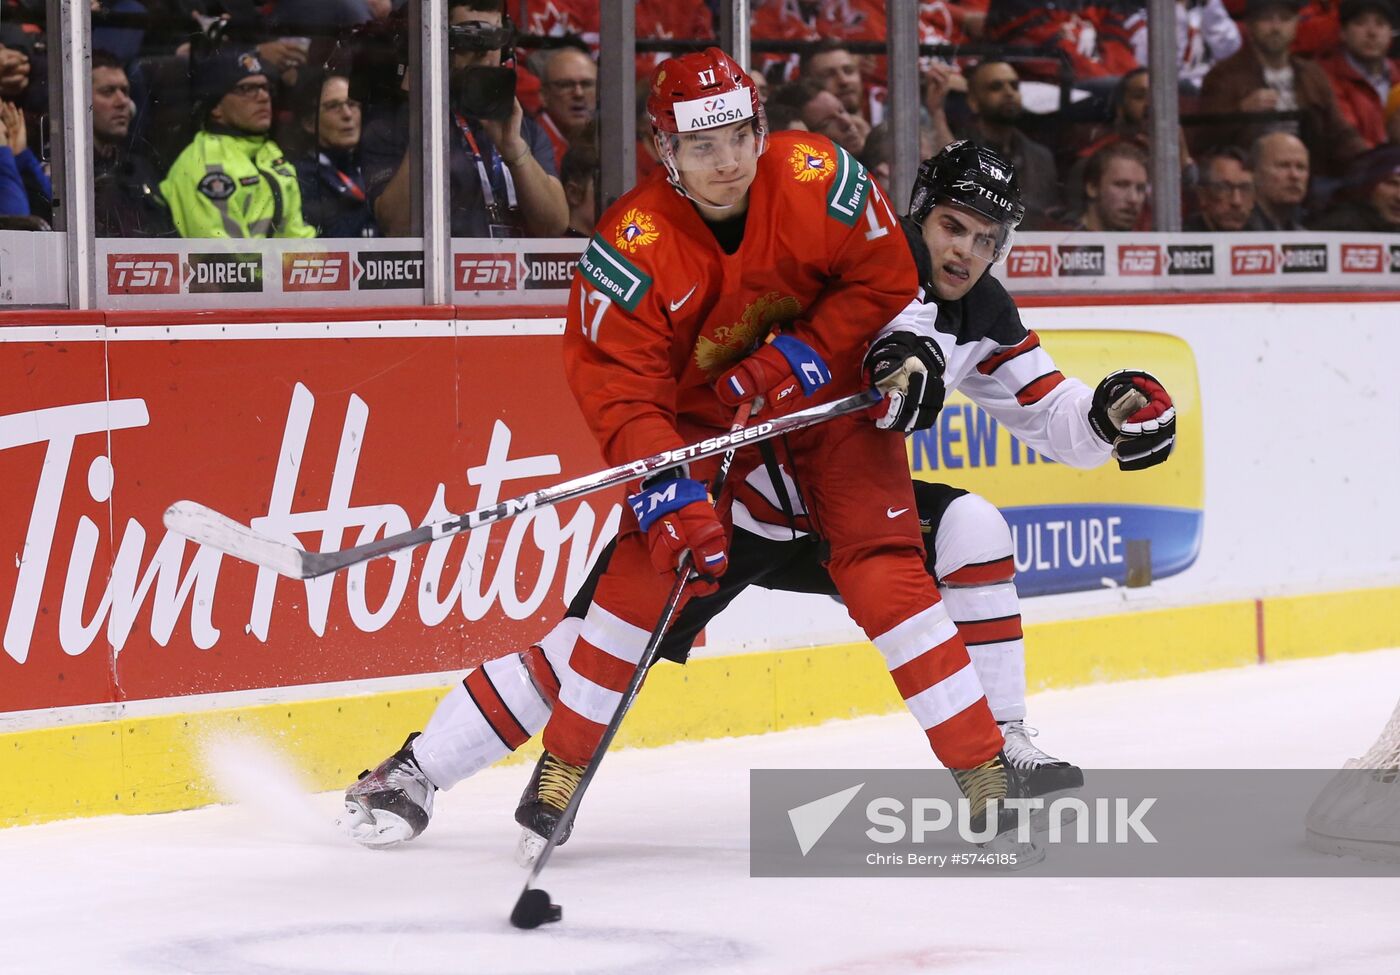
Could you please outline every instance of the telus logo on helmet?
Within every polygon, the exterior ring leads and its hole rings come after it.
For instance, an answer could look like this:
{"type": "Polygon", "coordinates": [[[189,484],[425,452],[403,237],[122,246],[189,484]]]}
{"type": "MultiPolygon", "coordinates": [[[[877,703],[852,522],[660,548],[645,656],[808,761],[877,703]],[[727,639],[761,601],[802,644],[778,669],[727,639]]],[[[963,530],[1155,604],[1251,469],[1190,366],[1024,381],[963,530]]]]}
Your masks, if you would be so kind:
{"type": "Polygon", "coordinates": [[[958,180],[953,183],[953,188],[958,191],[966,193],[975,193],[985,198],[1001,209],[1010,211],[1013,207],[1011,201],[988,188],[972,180],[958,180]]]}

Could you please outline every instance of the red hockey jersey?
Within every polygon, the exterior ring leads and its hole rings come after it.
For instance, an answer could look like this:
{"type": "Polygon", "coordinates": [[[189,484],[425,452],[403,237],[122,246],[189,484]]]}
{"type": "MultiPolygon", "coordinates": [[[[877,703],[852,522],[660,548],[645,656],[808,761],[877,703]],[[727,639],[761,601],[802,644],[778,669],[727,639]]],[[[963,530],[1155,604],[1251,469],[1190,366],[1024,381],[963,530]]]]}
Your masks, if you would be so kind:
{"type": "Polygon", "coordinates": [[[569,300],[564,345],[566,373],[572,390],[610,465],[674,448],[729,425],[733,414],[713,395],[713,381],[777,328],[807,341],[829,364],[834,380],[813,398],[814,403],[854,393],[860,386],[861,360],[870,340],[918,292],[915,262],[890,206],[863,166],[827,138],[804,131],[771,134],[751,189],[743,239],[735,253],[726,254],[693,205],[658,175],[625,195],[604,214],[576,269],[569,300]]]}

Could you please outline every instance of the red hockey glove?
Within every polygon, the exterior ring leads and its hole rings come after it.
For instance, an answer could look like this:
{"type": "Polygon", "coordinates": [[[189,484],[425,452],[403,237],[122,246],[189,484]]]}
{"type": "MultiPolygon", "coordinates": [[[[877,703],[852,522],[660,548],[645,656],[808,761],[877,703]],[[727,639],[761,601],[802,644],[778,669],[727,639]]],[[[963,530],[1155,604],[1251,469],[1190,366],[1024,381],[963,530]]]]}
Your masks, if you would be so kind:
{"type": "Polygon", "coordinates": [[[1175,410],[1171,397],[1156,378],[1143,371],[1121,370],[1106,377],[1095,390],[1089,414],[1090,425],[1101,439],[1113,446],[1113,454],[1123,471],[1142,470],[1165,461],[1175,445],[1175,410]]]}
{"type": "Polygon", "coordinates": [[[640,492],[629,496],[628,502],[642,529],[647,532],[651,559],[659,573],[675,572],[686,550],[692,551],[692,567],[697,578],[687,587],[692,596],[708,595],[718,590],[718,580],[728,568],[726,532],[711,503],[704,485],[690,478],[673,478],[665,481],[644,483],[640,492]]]}
{"type": "Polygon", "coordinates": [[[722,375],[716,383],[716,393],[723,404],[734,408],[761,395],[765,398],[759,412],[768,417],[781,416],[801,408],[803,400],[831,381],[831,372],[819,354],[804,342],[791,336],[780,335],[772,339],[722,375]]]}

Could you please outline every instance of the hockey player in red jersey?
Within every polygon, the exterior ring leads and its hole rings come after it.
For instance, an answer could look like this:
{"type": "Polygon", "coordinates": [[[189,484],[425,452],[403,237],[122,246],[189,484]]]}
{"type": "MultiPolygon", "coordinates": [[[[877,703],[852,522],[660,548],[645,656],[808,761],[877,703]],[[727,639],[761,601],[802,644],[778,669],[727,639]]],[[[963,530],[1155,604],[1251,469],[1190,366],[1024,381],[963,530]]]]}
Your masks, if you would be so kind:
{"type": "MultiPolygon", "coordinates": [[[[1057,461],[1079,467],[1096,467],[1115,455],[1124,470],[1142,469],[1166,460],[1174,443],[1174,413],[1164,389],[1146,373],[1114,373],[1093,390],[1060,374],[1033,334],[1022,325],[1011,297],[986,268],[1010,246],[1005,229],[1017,222],[1021,207],[1014,168],[991,151],[960,143],[947,148],[919,170],[911,213],[901,224],[919,269],[920,294],[886,327],[865,358],[868,370],[891,384],[891,396],[875,422],[907,432],[932,426],[947,390],[961,389],[1028,446],[1057,461]],[[906,374],[904,383],[888,381],[897,370],[906,374]]],[[[356,840],[370,846],[396,845],[419,834],[429,819],[436,787],[449,787],[521,746],[543,727],[557,697],[599,576],[611,555],[609,547],[555,629],[528,651],[488,661],[447,694],[422,736],[412,740],[347,792],[347,825],[356,840]]],[[[1028,795],[1045,796],[1082,784],[1080,770],[1035,748],[1022,721],[1025,716],[1024,656],[1010,530],[994,505],[951,486],[915,482],[915,497],[927,553],[926,562],[967,645],[1005,739],[1005,756],[1023,775],[1028,795]]],[[[662,644],[662,656],[683,663],[696,634],[748,586],[835,595],[801,497],[788,493],[786,473],[750,463],[747,475],[735,474],[731,565],[716,594],[690,602],[662,644]]]]}
{"type": "MultiPolygon", "coordinates": [[[[760,396],[767,416],[853,393],[865,385],[860,359],[879,329],[896,316],[917,288],[916,267],[892,210],[865,169],[831,141],[805,133],[768,134],[753,82],[732,60],[714,48],[662,63],[653,78],[647,107],[666,174],[629,192],[605,214],[574,275],[564,341],[566,376],[609,464],[657,453],[727,429],[738,406],[760,396]]],[[[883,653],[899,691],[923,728],[936,755],[962,785],[979,817],[987,801],[1016,792],[1016,781],[1001,753],[1003,741],[965,647],[922,563],[924,554],[902,435],[850,415],[789,437],[792,471],[817,515],[830,551],[828,571],[850,614],[883,653]]],[[[729,540],[725,498],[718,509],[706,493],[710,464],[664,473],[635,486],[612,559],[598,583],[547,727],[534,804],[523,813],[541,835],[550,832],[599,742],[648,641],[684,553],[691,553],[696,574],[692,594],[713,592],[727,567],[729,540]]]]}

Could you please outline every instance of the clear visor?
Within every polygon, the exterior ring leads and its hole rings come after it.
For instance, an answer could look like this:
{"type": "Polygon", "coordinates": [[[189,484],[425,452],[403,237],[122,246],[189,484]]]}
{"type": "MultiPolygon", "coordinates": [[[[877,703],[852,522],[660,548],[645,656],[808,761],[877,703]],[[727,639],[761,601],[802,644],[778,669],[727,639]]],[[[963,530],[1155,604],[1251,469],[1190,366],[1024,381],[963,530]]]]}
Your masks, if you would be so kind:
{"type": "Polygon", "coordinates": [[[744,120],[727,126],[681,134],[665,132],[657,133],[658,149],[664,161],[680,173],[711,173],[719,175],[729,172],[749,172],[760,154],[761,147],[754,120],[744,120]]]}
{"type": "Polygon", "coordinates": [[[995,221],[975,212],[958,207],[937,207],[926,219],[938,221],[940,235],[973,257],[994,264],[1001,264],[1009,254],[1014,238],[1014,225],[1008,222],[995,221]]]}

